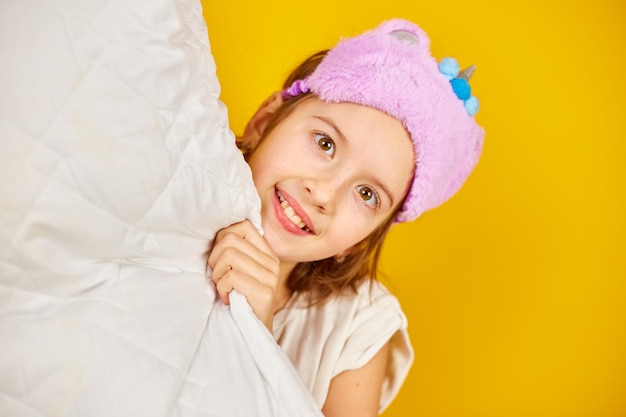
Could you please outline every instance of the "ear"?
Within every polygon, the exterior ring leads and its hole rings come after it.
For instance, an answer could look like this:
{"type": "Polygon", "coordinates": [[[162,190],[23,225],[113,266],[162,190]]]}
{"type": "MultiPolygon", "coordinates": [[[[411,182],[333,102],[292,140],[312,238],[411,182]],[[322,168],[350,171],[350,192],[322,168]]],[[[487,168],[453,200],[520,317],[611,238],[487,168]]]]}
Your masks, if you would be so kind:
{"type": "Polygon", "coordinates": [[[281,105],[283,101],[281,92],[277,91],[272,94],[261,104],[259,108],[252,117],[246,126],[243,135],[240,139],[242,152],[246,153],[255,148],[266,128],[268,123],[275,112],[281,105]]]}

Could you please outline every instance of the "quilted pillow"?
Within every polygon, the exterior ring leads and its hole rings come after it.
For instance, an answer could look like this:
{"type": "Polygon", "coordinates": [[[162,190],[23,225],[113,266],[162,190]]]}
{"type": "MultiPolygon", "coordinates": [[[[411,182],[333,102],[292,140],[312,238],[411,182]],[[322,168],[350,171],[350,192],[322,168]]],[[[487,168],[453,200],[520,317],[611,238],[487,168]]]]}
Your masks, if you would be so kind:
{"type": "Polygon", "coordinates": [[[274,409],[257,410],[260,415],[282,415],[276,381],[253,364],[266,360],[299,390],[299,381],[267,331],[263,332],[242,300],[243,319],[252,330],[245,344],[229,309],[218,305],[205,276],[206,254],[218,229],[247,218],[260,226],[259,203],[249,170],[235,144],[224,105],[219,101],[219,88],[200,3],[193,0],[0,0],[0,262],[0,416],[99,416],[242,415],[261,405],[273,404],[274,409]],[[251,367],[232,371],[231,382],[248,389],[248,397],[267,395],[264,401],[249,400],[244,407],[219,407],[203,386],[233,388],[216,370],[218,363],[235,363],[240,359],[251,367]],[[234,349],[219,343],[223,338],[238,344],[234,349]],[[260,392],[250,382],[267,384],[260,392]],[[218,355],[232,355],[222,362],[218,355]]]}

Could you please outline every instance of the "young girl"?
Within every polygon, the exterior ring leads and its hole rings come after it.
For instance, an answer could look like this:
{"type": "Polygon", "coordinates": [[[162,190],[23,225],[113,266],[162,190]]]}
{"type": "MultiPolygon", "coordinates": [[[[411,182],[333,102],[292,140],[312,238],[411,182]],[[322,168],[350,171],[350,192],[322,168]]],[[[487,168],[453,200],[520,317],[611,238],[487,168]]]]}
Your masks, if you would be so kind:
{"type": "Polygon", "coordinates": [[[439,65],[430,55],[428,37],[418,26],[403,20],[391,20],[357,37],[346,39],[329,51],[312,55],[289,76],[283,91],[272,94],[253,116],[240,140],[261,199],[263,236],[247,220],[220,231],[208,261],[218,292],[227,304],[232,289],[245,295],[259,319],[263,321],[294,364],[305,384],[311,389],[325,416],[377,416],[392,400],[406,376],[413,358],[406,331],[406,319],[395,297],[375,280],[377,262],[384,237],[393,223],[413,220],[425,211],[441,204],[457,191],[475,166],[481,151],[484,132],[474,119],[477,103],[453,59],[444,59],[439,65]]]}

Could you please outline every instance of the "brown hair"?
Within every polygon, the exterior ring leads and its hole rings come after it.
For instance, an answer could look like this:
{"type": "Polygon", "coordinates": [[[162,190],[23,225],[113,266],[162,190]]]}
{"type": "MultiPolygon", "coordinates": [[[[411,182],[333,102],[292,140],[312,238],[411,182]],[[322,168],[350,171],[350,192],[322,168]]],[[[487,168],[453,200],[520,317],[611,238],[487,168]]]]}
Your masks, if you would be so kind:
{"type": "MultiPolygon", "coordinates": [[[[311,262],[302,262],[296,265],[287,280],[287,286],[291,291],[306,294],[311,305],[321,303],[327,300],[330,296],[348,291],[356,292],[359,284],[366,280],[376,281],[378,264],[384,239],[399,211],[401,204],[389,217],[368,236],[349,250],[347,254],[339,258],[333,257],[311,262]]],[[[312,93],[306,93],[285,100],[272,116],[264,132],[263,138],[292,112],[298,103],[313,97],[312,93]]],[[[301,63],[286,79],[283,88],[289,87],[294,81],[303,79],[312,73],[325,56],[328,51],[324,50],[312,55],[301,63]]]]}

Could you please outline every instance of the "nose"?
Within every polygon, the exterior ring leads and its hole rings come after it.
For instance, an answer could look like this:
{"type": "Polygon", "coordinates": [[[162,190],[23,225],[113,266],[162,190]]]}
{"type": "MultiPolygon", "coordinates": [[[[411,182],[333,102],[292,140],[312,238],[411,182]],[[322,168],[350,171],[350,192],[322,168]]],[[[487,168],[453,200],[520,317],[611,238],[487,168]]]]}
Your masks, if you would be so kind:
{"type": "Polygon", "coordinates": [[[339,186],[338,181],[331,178],[319,177],[317,178],[308,178],[303,180],[303,186],[309,199],[309,203],[317,207],[320,212],[328,214],[332,212],[336,204],[337,193],[339,186]]]}

